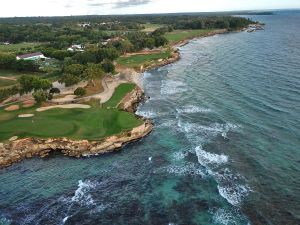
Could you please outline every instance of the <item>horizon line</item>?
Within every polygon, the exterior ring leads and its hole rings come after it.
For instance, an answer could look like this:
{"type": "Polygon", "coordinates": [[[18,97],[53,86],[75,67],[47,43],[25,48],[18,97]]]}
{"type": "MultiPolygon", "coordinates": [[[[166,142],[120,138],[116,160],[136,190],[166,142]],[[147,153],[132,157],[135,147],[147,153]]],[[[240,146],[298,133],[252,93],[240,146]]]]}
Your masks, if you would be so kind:
{"type": "Polygon", "coordinates": [[[57,17],[71,17],[90,16],[125,16],[144,15],[161,15],[180,14],[184,14],[209,13],[225,13],[244,12],[264,12],[283,11],[299,11],[300,9],[300,8],[278,8],[276,9],[259,9],[239,10],[235,10],[215,11],[203,11],[179,12],[156,13],[140,13],[134,14],[130,13],[118,14],[87,14],[67,15],[47,16],[21,16],[1,17],[0,15],[0,19],[20,18],[38,18],[57,17]]]}

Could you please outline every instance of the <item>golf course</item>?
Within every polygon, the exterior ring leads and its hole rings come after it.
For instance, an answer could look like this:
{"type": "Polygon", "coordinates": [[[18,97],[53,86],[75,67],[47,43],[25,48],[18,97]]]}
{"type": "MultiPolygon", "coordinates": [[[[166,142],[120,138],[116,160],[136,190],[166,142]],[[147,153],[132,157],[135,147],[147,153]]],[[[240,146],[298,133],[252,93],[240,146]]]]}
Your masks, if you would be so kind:
{"type": "Polygon", "coordinates": [[[71,109],[55,108],[40,112],[35,110],[39,107],[35,106],[28,108],[23,108],[20,104],[20,109],[8,112],[1,108],[0,111],[0,141],[6,141],[12,137],[17,136],[20,138],[30,137],[47,138],[66,137],[75,140],[80,140],[84,139],[89,140],[99,140],[108,136],[114,135],[141,125],[143,121],[137,118],[134,114],[123,111],[117,108],[116,107],[126,94],[133,90],[136,85],[129,83],[125,84],[120,84],[109,101],[101,106],[99,101],[90,101],[83,104],[90,105],[90,108],[73,108],[71,109]],[[35,114],[31,117],[19,118],[18,116],[25,114],[35,114]]]}

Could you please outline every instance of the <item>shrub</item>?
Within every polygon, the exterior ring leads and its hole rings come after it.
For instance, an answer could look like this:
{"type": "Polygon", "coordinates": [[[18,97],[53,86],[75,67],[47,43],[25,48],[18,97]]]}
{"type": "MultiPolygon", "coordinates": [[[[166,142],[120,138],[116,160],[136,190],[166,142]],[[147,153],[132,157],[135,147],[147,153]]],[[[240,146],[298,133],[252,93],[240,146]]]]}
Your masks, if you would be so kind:
{"type": "Polygon", "coordinates": [[[84,96],[86,94],[86,90],[84,88],[80,87],[79,87],[74,91],[74,95],[79,96],[77,97],[84,96]]]}
{"type": "Polygon", "coordinates": [[[51,94],[59,94],[60,92],[61,91],[57,88],[51,88],[49,92],[51,94]]]}
{"type": "Polygon", "coordinates": [[[33,96],[34,98],[37,103],[40,104],[46,101],[47,101],[48,97],[48,93],[47,92],[42,90],[39,90],[35,92],[34,91],[33,96]]]}

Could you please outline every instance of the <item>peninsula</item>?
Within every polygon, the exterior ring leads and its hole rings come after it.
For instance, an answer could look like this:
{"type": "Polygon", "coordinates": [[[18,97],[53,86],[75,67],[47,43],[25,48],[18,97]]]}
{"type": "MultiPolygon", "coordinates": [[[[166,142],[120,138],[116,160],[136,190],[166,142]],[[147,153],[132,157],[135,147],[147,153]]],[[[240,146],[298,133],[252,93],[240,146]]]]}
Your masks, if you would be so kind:
{"type": "Polygon", "coordinates": [[[126,144],[144,137],[151,132],[153,125],[149,119],[141,117],[135,114],[138,104],[145,99],[141,81],[141,72],[171,63],[181,58],[177,47],[185,44],[191,39],[197,37],[208,36],[242,29],[254,23],[248,19],[221,15],[207,17],[199,15],[154,15],[152,16],[112,16],[108,17],[98,16],[19,18],[0,19],[0,28],[3,34],[0,38],[0,112],[0,168],[6,167],[24,159],[36,156],[46,157],[51,151],[60,151],[65,155],[77,157],[101,154],[119,149],[126,144]]]}

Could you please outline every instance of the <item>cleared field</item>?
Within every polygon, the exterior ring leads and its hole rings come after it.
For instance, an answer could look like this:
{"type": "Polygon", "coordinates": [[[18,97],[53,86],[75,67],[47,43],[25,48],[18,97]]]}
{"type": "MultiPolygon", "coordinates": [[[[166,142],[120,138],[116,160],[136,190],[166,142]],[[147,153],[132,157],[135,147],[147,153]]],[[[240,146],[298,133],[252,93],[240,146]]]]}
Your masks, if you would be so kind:
{"type": "Polygon", "coordinates": [[[154,24],[146,23],[148,24],[144,24],[142,25],[146,28],[145,29],[141,31],[148,32],[152,32],[161,27],[163,27],[163,25],[161,24],[154,24]]]}
{"type": "Polygon", "coordinates": [[[25,42],[23,43],[16,44],[4,45],[0,45],[0,52],[17,52],[22,50],[23,49],[31,49],[38,45],[42,44],[40,43],[31,43],[25,42]]]}
{"type": "Polygon", "coordinates": [[[4,141],[7,140],[13,136],[17,136],[21,138],[28,137],[38,137],[42,138],[55,137],[67,137],[76,140],[81,139],[94,140],[98,140],[108,136],[120,133],[123,131],[131,129],[142,124],[142,120],[136,118],[134,114],[129,113],[115,109],[105,109],[94,103],[90,109],[53,109],[42,112],[35,112],[36,107],[9,112],[6,112],[2,109],[0,109],[0,141],[4,141]],[[18,114],[34,114],[34,117],[18,118],[18,114]]]}
{"type": "Polygon", "coordinates": [[[160,59],[165,59],[170,57],[171,55],[172,54],[168,51],[162,51],[164,52],[157,53],[138,55],[134,55],[127,57],[123,56],[118,58],[117,61],[117,63],[123,66],[135,68],[139,68],[142,66],[148,65],[152,63],[154,61],[156,61],[160,59]]]}
{"type": "Polygon", "coordinates": [[[118,103],[122,100],[125,95],[130,92],[135,88],[135,84],[131,83],[123,83],[125,84],[120,84],[116,89],[112,97],[105,103],[104,102],[104,107],[107,108],[112,108],[116,107],[118,103]]]}
{"type": "Polygon", "coordinates": [[[167,33],[164,35],[167,40],[172,43],[177,42],[183,41],[183,40],[200,36],[205,35],[208,33],[214,31],[210,29],[200,29],[198,30],[176,30],[172,32],[167,33]]]}
{"type": "Polygon", "coordinates": [[[23,75],[41,75],[41,73],[24,72],[20,72],[11,70],[6,70],[0,69],[0,88],[4,88],[8,87],[17,83],[17,81],[16,80],[14,81],[13,79],[17,79],[19,77],[23,75]],[[7,78],[9,79],[4,79],[7,78]],[[12,80],[9,80],[10,79],[12,80]]]}

